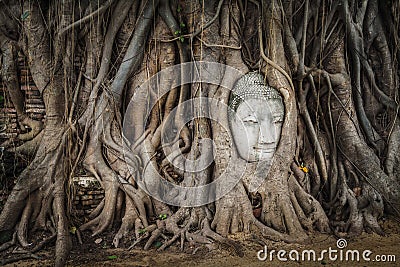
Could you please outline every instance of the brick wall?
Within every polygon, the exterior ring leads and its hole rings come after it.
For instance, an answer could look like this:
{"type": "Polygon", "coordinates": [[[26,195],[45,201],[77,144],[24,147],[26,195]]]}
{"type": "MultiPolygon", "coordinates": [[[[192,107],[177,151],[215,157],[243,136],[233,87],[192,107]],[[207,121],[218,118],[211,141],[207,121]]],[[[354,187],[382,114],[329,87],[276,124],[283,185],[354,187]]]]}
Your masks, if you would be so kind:
{"type": "Polygon", "coordinates": [[[74,198],[73,205],[77,214],[82,216],[90,214],[100,203],[104,197],[104,191],[101,187],[99,183],[94,177],[88,176],[78,176],[73,178],[74,198]]]}
{"type": "MultiPolygon", "coordinates": [[[[26,62],[24,58],[21,55],[19,58],[18,65],[21,89],[25,97],[25,109],[28,116],[33,119],[38,120],[44,120],[45,116],[45,107],[40,93],[35,85],[31,76],[26,62]]],[[[3,83],[0,77],[0,93],[4,98],[4,100],[0,107],[0,125],[4,125],[0,129],[2,130],[0,133],[0,141],[4,141],[9,138],[16,137],[21,131],[17,124],[17,116],[16,111],[7,93],[7,89],[3,83]]]]}

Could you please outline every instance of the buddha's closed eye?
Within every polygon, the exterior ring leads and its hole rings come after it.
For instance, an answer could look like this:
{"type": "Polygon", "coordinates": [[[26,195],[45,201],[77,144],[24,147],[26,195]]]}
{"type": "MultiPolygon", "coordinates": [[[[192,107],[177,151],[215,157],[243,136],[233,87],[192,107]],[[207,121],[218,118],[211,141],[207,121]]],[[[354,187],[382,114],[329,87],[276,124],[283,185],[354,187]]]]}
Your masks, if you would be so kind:
{"type": "Polygon", "coordinates": [[[248,116],[243,119],[243,122],[251,124],[255,124],[259,122],[258,121],[256,117],[252,115],[248,116]]]}

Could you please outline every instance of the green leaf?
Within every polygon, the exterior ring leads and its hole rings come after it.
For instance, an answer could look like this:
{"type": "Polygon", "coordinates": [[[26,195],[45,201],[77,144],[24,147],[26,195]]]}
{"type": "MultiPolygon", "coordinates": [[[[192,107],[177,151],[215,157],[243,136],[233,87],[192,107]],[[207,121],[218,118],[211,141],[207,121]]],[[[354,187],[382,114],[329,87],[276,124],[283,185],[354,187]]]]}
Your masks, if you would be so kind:
{"type": "Polygon", "coordinates": [[[177,7],[177,12],[180,13],[182,11],[182,7],[180,6],[177,7]]]}
{"type": "Polygon", "coordinates": [[[154,243],[154,245],[157,249],[158,248],[162,246],[162,242],[158,241],[154,243]]]}
{"type": "Polygon", "coordinates": [[[178,35],[182,32],[180,30],[176,30],[174,33],[176,35],[178,35]]]}
{"type": "Polygon", "coordinates": [[[71,234],[75,234],[77,229],[77,228],[73,226],[69,228],[71,229],[69,230],[71,234]]]}
{"type": "Polygon", "coordinates": [[[179,39],[183,44],[184,41],[184,37],[180,36],[179,39]]]}
{"type": "Polygon", "coordinates": [[[22,21],[26,20],[29,16],[30,15],[30,11],[28,11],[30,10],[26,11],[21,15],[21,19],[22,21]]]}
{"type": "Polygon", "coordinates": [[[141,234],[143,234],[147,232],[148,231],[144,228],[145,229],[139,229],[138,233],[141,234]]]}
{"type": "Polygon", "coordinates": [[[161,220],[165,220],[167,217],[167,215],[165,214],[160,214],[159,217],[161,220]]]}
{"type": "Polygon", "coordinates": [[[116,255],[112,255],[107,257],[109,258],[107,259],[112,260],[117,259],[117,256],[116,255]]]}
{"type": "Polygon", "coordinates": [[[184,28],[186,26],[185,23],[181,22],[180,25],[181,28],[184,28]]]}

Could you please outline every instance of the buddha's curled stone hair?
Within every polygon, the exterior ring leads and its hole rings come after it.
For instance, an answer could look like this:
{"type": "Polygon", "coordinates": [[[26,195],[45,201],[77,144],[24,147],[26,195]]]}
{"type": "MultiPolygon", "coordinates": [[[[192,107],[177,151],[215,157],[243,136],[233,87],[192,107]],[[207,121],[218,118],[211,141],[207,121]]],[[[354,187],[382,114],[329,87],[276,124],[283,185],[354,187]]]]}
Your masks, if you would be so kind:
{"type": "Polygon", "coordinates": [[[229,104],[230,111],[236,112],[237,109],[240,104],[247,99],[260,99],[265,100],[274,99],[278,100],[282,103],[282,98],[279,92],[274,88],[264,83],[264,77],[260,73],[256,71],[257,72],[250,72],[241,77],[236,83],[231,93],[229,104]]]}

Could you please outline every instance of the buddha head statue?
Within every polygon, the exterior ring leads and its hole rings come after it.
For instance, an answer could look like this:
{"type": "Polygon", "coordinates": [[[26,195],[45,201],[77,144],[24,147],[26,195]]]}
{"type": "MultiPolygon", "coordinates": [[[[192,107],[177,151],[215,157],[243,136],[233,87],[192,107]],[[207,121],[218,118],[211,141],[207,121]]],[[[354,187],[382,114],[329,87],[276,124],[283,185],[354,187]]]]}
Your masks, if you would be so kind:
{"type": "Polygon", "coordinates": [[[275,89],[265,84],[263,76],[257,72],[250,72],[239,79],[232,90],[229,102],[228,117],[232,135],[238,153],[241,158],[249,162],[264,161],[272,160],[279,142],[284,116],[284,107],[280,93],[275,89]]]}

